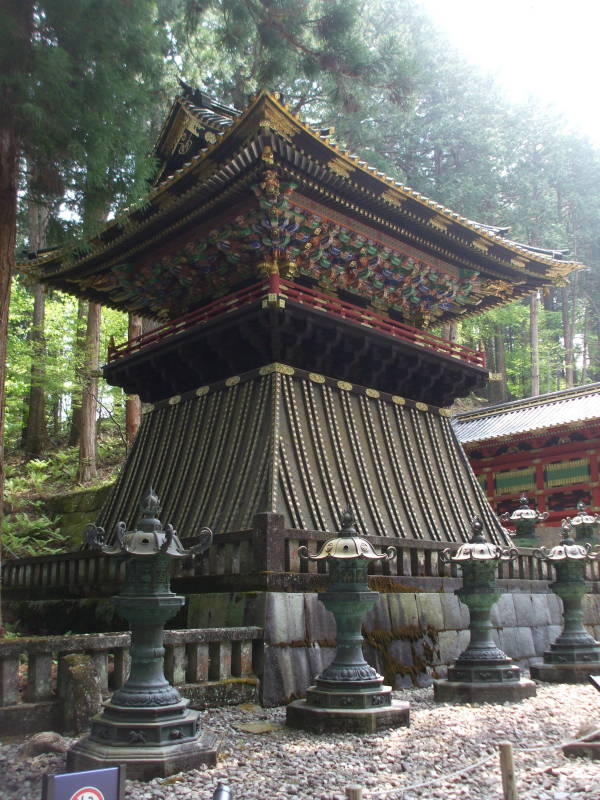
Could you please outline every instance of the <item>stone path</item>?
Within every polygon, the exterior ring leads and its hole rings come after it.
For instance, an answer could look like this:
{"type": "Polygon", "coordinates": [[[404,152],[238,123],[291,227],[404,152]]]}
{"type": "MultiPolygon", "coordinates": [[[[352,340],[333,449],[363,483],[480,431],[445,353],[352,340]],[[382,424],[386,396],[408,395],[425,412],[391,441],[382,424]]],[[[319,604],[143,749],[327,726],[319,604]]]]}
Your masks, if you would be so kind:
{"type": "MultiPolygon", "coordinates": [[[[583,724],[600,728],[600,695],[590,686],[540,685],[537,696],[516,705],[451,706],[434,704],[432,688],[395,693],[398,698],[411,702],[411,727],[358,736],[337,734],[316,735],[285,729],[285,708],[263,709],[253,705],[205,711],[204,726],[222,737],[218,766],[144,783],[128,781],[125,800],[209,800],[219,779],[231,785],[234,800],[343,800],[345,786],[355,783],[364,787],[364,800],[439,800],[498,800],[502,798],[497,743],[511,740],[515,749],[558,744],[573,738],[583,724]],[[489,756],[490,760],[480,768],[438,784],[434,780],[489,756]],[[402,788],[424,782],[426,787],[403,793],[402,788]]],[[[520,800],[600,800],[600,761],[565,758],[559,750],[546,750],[514,754],[520,800]]],[[[18,744],[0,744],[0,800],[38,800],[41,796],[41,775],[45,772],[59,772],[64,770],[64,755],[46,754],[20,761],[18,744]]]]}

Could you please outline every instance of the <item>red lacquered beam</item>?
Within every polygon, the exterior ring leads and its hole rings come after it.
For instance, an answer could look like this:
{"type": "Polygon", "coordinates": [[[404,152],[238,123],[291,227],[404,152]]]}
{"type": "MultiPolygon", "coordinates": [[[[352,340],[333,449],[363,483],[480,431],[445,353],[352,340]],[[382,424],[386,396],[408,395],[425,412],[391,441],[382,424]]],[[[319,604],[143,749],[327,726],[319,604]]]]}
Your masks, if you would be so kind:
{"type": "Polygon", "coordinates": [[[134,338],[115,347],[109,347],[108,363],[138,351],[143,348],[177,334],[262,298],[268,294],[278,295],[347,320],[460,360],[485,368],[485,353],[472,350],[421,330],[390,319],[375,312],[367,311],[340,299],[294,283],[271,274],[267,280],[230,294],[147,333],[134,338]]]}
{"type": "Polygon", "coordinates": [[[375,312],[367,311],[338,298],[329,296],[313,289],[298,285],[283,279],[279,279],[280,285],[286,297],[297,302],[306,304],[364,326],[372,328],[418,345],[430,348],[447,355],[485,368],[485,353],[477,351],[455,344],[435,335],[390,319],[375,312]]]}

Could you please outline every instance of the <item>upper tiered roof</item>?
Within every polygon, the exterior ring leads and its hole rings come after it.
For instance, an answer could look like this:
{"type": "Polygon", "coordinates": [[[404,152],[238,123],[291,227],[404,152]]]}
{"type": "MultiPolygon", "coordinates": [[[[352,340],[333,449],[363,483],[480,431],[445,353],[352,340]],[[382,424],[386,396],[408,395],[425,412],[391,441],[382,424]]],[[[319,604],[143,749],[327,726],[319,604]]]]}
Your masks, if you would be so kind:
{"type": "Polygon", "coordinates": [[[299,119],[274,94],[260,93],[242,114],[187,88],[174,104],[156,147],[160,168],[159,180],[143,201],[127,209],[83,245],[43,254],[29,263],[29,269],[42,282],[101,303],[148,316],[172,318],[211,301],[266,274],[278,273],[418,326],[486,309],[563,280],[580,264],[566,260],[564,252],[528,248],[503,237],[507,230],[476,224],[390,178],[333,143],[328,132],[314,130],[299,119]]]}

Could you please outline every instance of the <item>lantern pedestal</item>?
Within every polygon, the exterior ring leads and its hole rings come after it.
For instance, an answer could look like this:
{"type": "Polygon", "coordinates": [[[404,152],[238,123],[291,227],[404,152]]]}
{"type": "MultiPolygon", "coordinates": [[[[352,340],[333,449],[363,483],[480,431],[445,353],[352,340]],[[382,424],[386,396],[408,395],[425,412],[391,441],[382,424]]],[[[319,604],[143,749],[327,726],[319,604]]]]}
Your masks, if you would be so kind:
{"type": "Polygon", "coordinates": [[[465,703],[492,703],[519,702],[528,697],[536,696],[536,685],[534,681],[525,678],[521,678],[517,675],[512,681],[500,682],[491,680],[465,681],[441,680],[434,681],[434,698],[436,702],[465,703]]]}
{"type": "MultiPolygon", "coordinates": [[[[149,780],[156,777],[164,777],[198,768],[202,763],[213,767],[216,763],[217,748],[215,736],[205,734],[191,742],[177,742],[161,745],[147,745],[136,747],[125,745],[103,745],[89,736],[79,741],[69,752],[67,758],[67,771],[73,772],[105,768],[127,764],[127,778],[138,780],[149,780]]],[[[159,738],[161,734],[159,727],[153,730],[150,724],[144,723],[144,734],[159,738]]],[[[131,722],[123,724],[131,726],[131,722]]],[[[196,713],[189,711],[190,715],[196,713]]]]}
{"type": "Polygon", "coordinates": [[[454,558],[446,555],[446,559],[458,562],[463,569],[463,587],[455,591],[461,601],[468,606],[470,614],[470,641],[467,648],[448,670],[448,679],[434,681],[434,698],[436,702],[471,703],[492,703],[517,702],[536,694],[536,685],[532,680],[520,678],[520,668],[493,642],[490,618],[491,609],[501,594],[496,587],[495,576],[498,560],[509,555],[493,545],[488,544],[482,536],[480,520],[473,520],[474,535],[470,543],[462,546],[454,558]]]}
{"type": "MultiPolygon", "coordinates": [[[[562,549],[565,553],[565,559],[553,561],[558,578],[550,587],[562,599],[564,611],[564,629],[556,640],[544,654],[543,664],[534,665],[530,668],[531,676],[537,680],[550,682],[571,683],[584,683],[588,681],[588,675],[600,673],[600,644],[585,629],[583,625],[582,599],[587,590],[585,583],[585,558],[576,559],[568,555],[570,551],[566,549],[563,541],[562,549]]],[[[574,547],[581,549],[586,553],[590,550],[575,544],[574,547]]],[[[570,538],[564,540],[572,543],[570,538]]]]}
{"type": "Polygon", "coordinates": [[[343,515],[340,536],[327,541],[317,556],[309,556],[305,547],[300,549],[301,556],[312,560],[327,559],[329,570],[329,591],[319,594],[319,598],[327,610],[335,616],[337,630],[336,654],[332,662],[315,680],[315,685],[308,688],[306,699],[294,701],[288,705],[286,712],[286,724],[291,727],[320,732],[370,733],[386,727],[397,727],[409,724],[409,703],[392,700],[392,687],[383,685],[383,679],[365,659],[362,650],[363,640],[361,622],[363,615],[376,604],[379,594],[368,589],[368,561],[395,557],[395,549],[389,548],[386,554],[378,555],[367,540],[357,536],[353,526],[353,515],[348,511],[343,515]]]}
{"type": "Polygon", "coordinates": [[[337,648],[334,660],[315,680],[315,685],[308,688],[305,700],[297,700],[288,705],[286,712],[286,724],[291,727],[320,732],[332,731],[359,733],[371,733],[383,728],[409,725],[409,703],[393,700],[391,687],[383,684],[383,678],[364,659],[362,647],[361,619],[364,613],[377,602],[378,592],[361,592],[331,592],[319,594],[319,598],[327,609],[335,615],[337,627],[337,648]]]}
{"type": "Polygon", "coordinates": [[[103,544],[104,532],[93,526],[88,535],[103,551],[127,558],[125,588],[113,601],[121,616],[129,622],[131,631],[131,669],[127,682],[105,702],[103,711],[93,718],[89,735],[76,743],[67,754],[67,769],[72,772],[126,764],[128,778],[147,780],[197,768],[202,764],[215,765],[217,756],[215,737],[201,733],[199,712],[187,708],[189,703],[166,679],[163,669],[164,654],[163,631],[165,622],[173,616],[184,603],[184,598],[170,591],[169,564],[173,558],[188,556],[170,525],[164,530],[156,515],[160,509],[158,498],[150,490],[144,499],[137,531],[126,533],[124,523],[117,531],[118,547],[111,548],[103,544]]]}

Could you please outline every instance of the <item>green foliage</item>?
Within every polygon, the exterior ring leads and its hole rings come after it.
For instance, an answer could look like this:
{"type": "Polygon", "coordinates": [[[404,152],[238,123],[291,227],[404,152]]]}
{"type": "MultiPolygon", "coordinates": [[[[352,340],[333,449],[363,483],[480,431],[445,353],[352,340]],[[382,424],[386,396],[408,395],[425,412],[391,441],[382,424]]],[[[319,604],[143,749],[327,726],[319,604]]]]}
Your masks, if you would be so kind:
{"type": "Polygon", "coordinates": [[[2,548],[13,557],[21,557],[33,555],[45,555],[57,553],[64,549],[64,540],[60,534],[56,520],[50,519],[42,511],[43,502],[34,496],[40,492],[49,477],[50,460],[33,460],[18,468],[12,467],[7,468],[5,487],[5,512],[2,522],[2,548]]]}
{"type": "MultiPolygon", "coordinates": [[[[46,359],[45,390],[47,402],[48,420],[52,440],[57,443],[66,433],[70,415],[73,394],[77,389],[77,376],[81,374],[84,355],[76,348],[77,322],[77,298],[58,292],[53,292],[46,298],[46,359]],[[57,429],[53,417],[56,413],[58,423],[57,429]]],[[[8,362],[10,366],[6,387],[7,406],[6,415],[6,445],[9,452],[20,448],[31,370],[32,360],[35,356],[29,333],[31,326],[33,300],[22,280],[16,279],[13,284],[8,342],[8,362]]],[[[125,339],[127,334],[127,314],[105,307],[102,314],[100,345],[101,361],[107,351],[109,341],[112,335],[118,341],[125,339]]],[[[102,381],[99,392],[100,415],[106,417],[110,415],[113,422],[108,424],[123,426],[124,402],[122,390],[108,386],[102,381]]]]}
{"type": "Polygon", "coordinates": [[[2,544],[3,550],[13,557],[21,557],[47,555],[53,555],[64,551],[65,543],[63,537],[58,529],[56,520],[51,520],[39,511],[39,506],[30,505],[28,512],[15,512],[4,516],[2,524],[2,544]]]}

